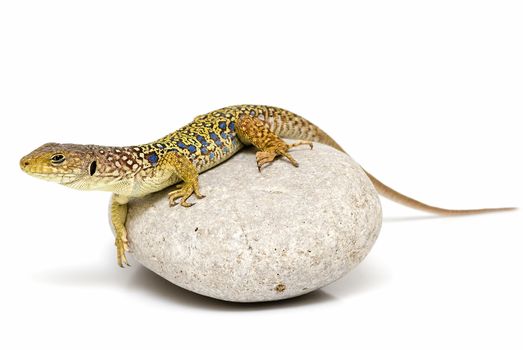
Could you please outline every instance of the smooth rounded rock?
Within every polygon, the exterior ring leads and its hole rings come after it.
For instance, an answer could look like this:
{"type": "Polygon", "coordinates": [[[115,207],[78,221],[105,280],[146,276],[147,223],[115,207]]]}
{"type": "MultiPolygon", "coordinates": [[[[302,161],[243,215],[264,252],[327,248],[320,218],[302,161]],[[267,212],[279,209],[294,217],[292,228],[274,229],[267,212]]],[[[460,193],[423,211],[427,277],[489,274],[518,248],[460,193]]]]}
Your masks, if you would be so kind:
{"type": "Polygon", "coordinates": [[[299,148],[291,152],[300,165],[297,169],[284,159],[278,159],[258,173],[254,150],[244,150],[226,162],[199,176],[201,191],[206,197],[200,200],[189,198],[197,204],[189,208],[169,206],[167,196],[168,189],[130,202],[127,224],[131,253],[137,261],[174,284],[197,293],[222,300],[241,302],[256,302],[289,298],[310,292],[337,280],[358,264],[368,254],[378,235],[382,220],[381,207],[376,191],[358,164],[347,155],[320,144],[315,144],[313,150],[299,148]]]}

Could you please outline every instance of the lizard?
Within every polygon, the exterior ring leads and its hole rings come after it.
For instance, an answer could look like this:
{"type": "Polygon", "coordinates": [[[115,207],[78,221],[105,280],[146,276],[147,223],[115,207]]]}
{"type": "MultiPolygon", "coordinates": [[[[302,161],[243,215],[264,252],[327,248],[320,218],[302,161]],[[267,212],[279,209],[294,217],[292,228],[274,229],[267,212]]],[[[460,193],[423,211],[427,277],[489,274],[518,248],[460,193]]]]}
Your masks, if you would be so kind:
{"type": "MultiPolygon", "coordinates": [[[[125,224],[129,199],[143,196],[176,185],[167,195],[170,206],[179,205],[190,208],[194,203],[187,201],[193,194],[198,199],[205,198],[199,189],[198,174],[222,163],[246,146],[253,145],[256,149],[256,160],[259,171],[278,157],[285,157],[294,167],[300,165],[289,152],[292,148],[304,145],[313,148],[313,142],[323,143],[343,152],[342,147],[321,129],[301,116],[281,108],[261,105],[237,105],[219,109],[196,117],[191,123],[151,143],[122,147],[72,144],[46,143],[20,159],[20,166],[23,171],[32,176],[80,190],[98,190],[111,192],[110,220],[114,230],[117,262],[121,268],[129,264],[126,257],[129,245],[125,224]],[[282,138],[300,140],[288,145],[282,138]]],[[[511,208],[493,208],[458,210],[435,207],[409,197],[387,186],[363,169],[379,194],[401,204],[438,215],[455,215],[474,214],[515,209],[511,208]]]]}

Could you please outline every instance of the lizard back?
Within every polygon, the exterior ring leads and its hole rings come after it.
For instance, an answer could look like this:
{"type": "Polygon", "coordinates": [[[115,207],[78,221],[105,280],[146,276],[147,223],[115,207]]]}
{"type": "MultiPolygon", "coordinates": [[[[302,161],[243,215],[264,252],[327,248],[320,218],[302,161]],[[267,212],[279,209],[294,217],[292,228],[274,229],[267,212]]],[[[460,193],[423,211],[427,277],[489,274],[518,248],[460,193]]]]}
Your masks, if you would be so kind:
{"type": "Polygon", "coordinates": [[[237,105],[219,109],[209,113],[197,116],[191,123],[153,142],[140,146],[143,153],[156,155],[160,158],[163,153],[174,151],[184,155],[191,160],[200,173],[221,163],[229,158],[241,149],[244,145],[236,134],[236,122],[241,116],[246,115],[258,118],[266,123],[270,130],[281,137],[308,140],[326,143],[341,150],[341,147],[329,139],[325,138],[326,134],[316,126],[305,119],[289,111],[275,107],[260,105],[237,105]]]}

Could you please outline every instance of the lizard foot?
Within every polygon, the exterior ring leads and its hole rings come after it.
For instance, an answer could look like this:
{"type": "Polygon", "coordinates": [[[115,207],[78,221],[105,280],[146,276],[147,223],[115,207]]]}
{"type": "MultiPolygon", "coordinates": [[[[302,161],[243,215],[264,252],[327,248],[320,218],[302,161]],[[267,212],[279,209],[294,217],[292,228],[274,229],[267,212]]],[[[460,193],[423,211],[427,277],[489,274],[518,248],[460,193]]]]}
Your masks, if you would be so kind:
{"type": "Polygon", "coordinates": [[[190,203],[186,200],[194,193],[197,198],[200,199],[206,197],[200,193],[199,188],[198,182],[193,183],[184,183],[176,185],[177,189],[168,193],[168,197],[170,206],[175,206],[179,203],[176,202],[177,199],[181,198],[179,204],[185,207],[190,207],[196,203],[190,203]]]}
{"type": "Polygon", "coordinates": [[[275,157],[279,155],[285,157],[289,160],[291,164],[298,168],[299,164],[288,152],[289,149],[302,145],[309,145],[312,150],[313,146],[313,143],[308,141],[300,141],[300,142],[288,145],[283,142],[276,145],[273,150],[269,149],[269,150],[258,151],[256,154],[256,159],[259,172],[264,165],[269,164],[274,161],[275,157]]]}
{"type": "Polygon", "coordinates": [[[308,145],[312,151],[313,147],[313,142],[309,141],[299,141],[299,142],[288,145],[288,149],[289,149],[303,145],[308,145]]]}
{"type": "Polygon", "coordinates": [[[125,265],[130,266],[130,265],[127,260],[125,253],[127,251],[129,251],[128,241],[126,237],[117,237],[115,241],[115,244],[117,248],[117,262],[120,267],[125,267],[125,265]]]}
{"type": "Polygon", "coordinates": [[[277,155],[275,152],[259,151],[256,154],[256,160],[258,168],[258,170],[261,172],[262,165],[269,164],[274,161],[274,159],[277,155]]]}
{"type": "Polygon", "coordinates": [[[299,166],[298,162],[285,150],[277,150],[275,151],[260,151],[256,153],[256,158],[258,169],[261,173],[261,169],[263,165],[272,163],[274,160],[276,156],[280,155],[285,157],[289,160],[291,164],[297,167],[299,166]]]}
{"type": "Polygon", "coordinates": [[[289,149],[302,145],[309,145],[312,150],[314,144],[310,141],[299,141],[292,144],[288,144],[270,129],[270,125],[266,122],[255,117],[243,115],[238,121],[236,130],[239,138],[245,144],[253,144],[259,151],[255,154],[259,172],[265,164],[270,164],[278,156],[282,156],[288,159],[293,166],[298,167],[298,162],[288,153],[289,149]]]}

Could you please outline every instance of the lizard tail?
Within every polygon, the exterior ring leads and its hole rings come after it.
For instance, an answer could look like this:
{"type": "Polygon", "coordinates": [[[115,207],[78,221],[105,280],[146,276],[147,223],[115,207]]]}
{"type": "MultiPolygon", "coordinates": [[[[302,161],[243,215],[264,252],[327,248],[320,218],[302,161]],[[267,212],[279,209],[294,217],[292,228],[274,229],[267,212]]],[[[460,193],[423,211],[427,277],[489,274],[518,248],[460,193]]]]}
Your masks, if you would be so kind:
{"type": "MultiPolygon", "coordinates": [[[[346,153],[341,146],[326,133],[318,127],[304,118],[297,115],[291,112],[280,110],[275,114],[275,118],[269,122],[271,128],[278,136],[317,142],[328,145],[342,152],[346,153]]],[[[363,169],[379,194],[395,202],[415,209],[440,215],[468,215],[513,210],[518,209],[513,207],[499,208],[465,209],[447,209],[429,205],[407,196],[391,188],[384,184],[364,169],[363,169]]]]}
{"type": "Polygon", "coordinates": [[[516,210],[516,208],[512,207],[494,208],[470,209],[448,209],[432,206],[424,203],[398,192],[384,184],[364,169],[363,169],[375,187],[379,194],[393,201],[412,208],[436,214],[441,215],[468,215],[502,211],[516,210]]]}

